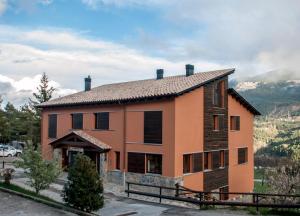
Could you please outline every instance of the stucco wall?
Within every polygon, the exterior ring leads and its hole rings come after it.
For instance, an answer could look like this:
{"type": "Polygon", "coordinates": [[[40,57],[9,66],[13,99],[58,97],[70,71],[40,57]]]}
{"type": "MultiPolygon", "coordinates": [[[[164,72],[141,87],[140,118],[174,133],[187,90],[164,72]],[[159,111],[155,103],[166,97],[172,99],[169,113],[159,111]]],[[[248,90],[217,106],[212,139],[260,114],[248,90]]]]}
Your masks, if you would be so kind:
{"type": "Polygon", "coordinates": [[[230,95],[228,99],[229,103],[229,116],[240,116],[240,131],[230,131],[230,121],[228,122],[229,132],[229,188],[230,192],[252,192],[254,187],[254,174],[253,141],[253,124],[254,116],[238,102],[233,98],[230,95]],[[248,147],[248,162],[244,164],[238,164],[238,148],[242,147],[248,147]]]}

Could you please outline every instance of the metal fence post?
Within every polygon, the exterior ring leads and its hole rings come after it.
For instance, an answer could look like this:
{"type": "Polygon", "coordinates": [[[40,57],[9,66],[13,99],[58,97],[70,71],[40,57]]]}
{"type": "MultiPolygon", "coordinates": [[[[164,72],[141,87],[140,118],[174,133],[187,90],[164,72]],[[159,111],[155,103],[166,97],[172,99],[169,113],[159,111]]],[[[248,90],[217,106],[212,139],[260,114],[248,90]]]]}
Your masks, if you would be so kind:
{"type": "Polygon", "coordinates": [[[127,195],[129,198],[129,184],[131,183],[127,182],[127,195]]]}
{"type": "Polygon", "coordinates": [[[161,202],[162,197],[161,199],[162,192],[162,188],[160,186],[159,190],[160,188],[159,194],[160,196],[159,199],[160,204],[161,202]]]}
{"type": "Polygon", "coordinates": [[[5,164],[4,160],[3,163],[2,167],[4,170],[5,164]]]}
{"type": "Polygon", "coordinates": [[[176,192],[175,197],[178,197],[179,195],[179,184],[177,182],[175,185],[176,188],[176,192]]]}
{"type": "Polygon", "coordinates": [[[200,202],[199,206],[201,210],[202,207],[202,197],[203,195],[201,191],[199,194],[199,204],[200,202]]]}
{"type": "Polygon", "coordinates": [[[258,205],[259,199],[259,195],[257,193],[256,198],[256,210],[258,213],[258,205]]]}

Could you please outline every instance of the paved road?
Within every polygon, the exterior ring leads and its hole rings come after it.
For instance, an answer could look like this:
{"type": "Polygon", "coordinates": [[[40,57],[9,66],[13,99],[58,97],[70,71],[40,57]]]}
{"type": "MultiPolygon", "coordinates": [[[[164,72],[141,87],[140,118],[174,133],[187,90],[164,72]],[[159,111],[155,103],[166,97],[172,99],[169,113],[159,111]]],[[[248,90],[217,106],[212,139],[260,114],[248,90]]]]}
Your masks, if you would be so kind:
{"type": "Polygon", "coordinates": [[[39,203],[14,195],[8,194],[10,193],[5,193],[0,191],[0,215],[11,216],[41,216],[39,215],[48,216],[70,216],[74,215],[74,214],[53,208],[43,204],[39,203]]]}

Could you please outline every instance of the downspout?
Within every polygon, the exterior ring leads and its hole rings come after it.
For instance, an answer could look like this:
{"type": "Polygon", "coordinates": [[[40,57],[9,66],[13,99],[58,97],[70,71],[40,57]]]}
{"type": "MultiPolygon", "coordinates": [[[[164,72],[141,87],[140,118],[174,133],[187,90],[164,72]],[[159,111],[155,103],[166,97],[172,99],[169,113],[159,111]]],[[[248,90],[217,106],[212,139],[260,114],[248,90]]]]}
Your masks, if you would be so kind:
{"type": "Polygon", "coordinates": [[[127,121],[126,114],[126,106],[124,103],[123,110],[123,116],[124,114],[123,119],[123,185],[125,189],[126,183],[126,119],[127,121]]]}

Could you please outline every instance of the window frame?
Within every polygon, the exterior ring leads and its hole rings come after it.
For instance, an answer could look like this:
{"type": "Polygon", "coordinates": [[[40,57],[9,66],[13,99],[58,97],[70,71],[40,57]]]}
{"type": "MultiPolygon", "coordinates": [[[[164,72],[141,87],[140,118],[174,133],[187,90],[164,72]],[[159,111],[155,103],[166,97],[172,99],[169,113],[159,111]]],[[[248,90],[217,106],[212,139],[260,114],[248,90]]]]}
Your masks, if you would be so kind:
{"type": "Polygon", "coordinates": [[[83,113],[72,113],[71,115],[72,125],[72,129],[75,130],[82,130],[83,128],[83,113]],[[81,116],[81,127],[73,127],[75,126],[75,122],[74,119],[75,121],[75,116],[81,116]]]}
{"type": "Polygon", "coordinates": [[[101,130],[105,131],[106,130],[110,130],[110,112],[96,112],[95,114],[94,112],[95,120],[95,129],[97,130],[101,130]],[[101,122],[104,120],[108,121],[106,122],[101,125],[101,122]],[[108,115],[104,117],[104,119],[101,118],[101,115],[108,115]],[[103,127],[104,126],[106,127],[103,127]]]}
{"type": "Polygon", "coordinates": [[[220,81],[216,81],[213,85],[212,103],[214,107],[223,108],[225,107],[225,81],[223,80],[218,80],[220,81]]]}
{"type": "Polygon", "coordinates": [[[48,138],[51,139],[56,139],[57,137],[57,119],[58,121],[57,117],[57,114],[49,114],[48,117],[48,138]],[[55,131],[54,129],[55,133],[54,131],[53,134],[55,134],[54,136],[50,136],[50,134],[52,134],[52,132],[50,132],[51,128],[51,122],[50,118],[53,117],[55,117],[55,131]]]}
{"type": "Polygon", "coordinates": [[[183,154],[183,174],[188,174],[192,172],[192,154],[183,154]],[[188,167],[185,166],[187,165],[188,167]],[[185,160],[186,159],[188,160],[185,160]]]}

